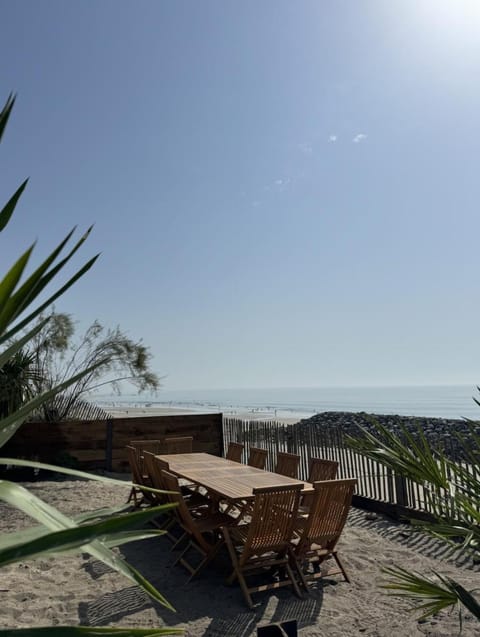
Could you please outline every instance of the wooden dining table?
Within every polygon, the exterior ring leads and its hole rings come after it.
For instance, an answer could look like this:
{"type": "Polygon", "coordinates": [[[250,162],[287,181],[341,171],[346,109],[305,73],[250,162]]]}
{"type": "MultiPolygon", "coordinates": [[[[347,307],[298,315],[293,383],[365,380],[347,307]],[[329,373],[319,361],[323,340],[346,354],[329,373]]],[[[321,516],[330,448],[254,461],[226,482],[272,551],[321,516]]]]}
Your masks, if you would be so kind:
{"type": "Polygon", "coordinates": [[[205,453],[183,453],[181,454],[168,454],[155,456],[169,464],[169,471],[179,477],[202,486],[208,491],[222,499],[228,500],[232,502],[252,500],[254,498],[253,489],[260,487],[271,487],[298,484],[302,484],[302,493],[306,494],[314,492],[313,484],[272,472],[267,471],[205,453]]]}

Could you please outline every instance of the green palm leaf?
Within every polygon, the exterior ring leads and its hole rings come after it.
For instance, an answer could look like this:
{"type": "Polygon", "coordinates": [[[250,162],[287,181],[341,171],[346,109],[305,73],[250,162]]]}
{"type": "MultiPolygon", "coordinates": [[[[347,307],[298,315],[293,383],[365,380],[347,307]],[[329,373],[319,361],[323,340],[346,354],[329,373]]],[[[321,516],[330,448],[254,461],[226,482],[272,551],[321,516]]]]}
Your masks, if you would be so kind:
{"type": "MultiPolygon", "coordinates": [[[[35,299],[43,290],[46,286],[68,262],[84,242],[91,231],[91,226],[73,248],[67,256],[49,271],[47,271],[57,258],[71,237],[75,229],[70,232],[30,276],[15,293],[11,295],[7,301],[3,303],[0,312],[0,333],[3,333],[8,324],[15,320],[35,299]]],[[[99,255],[88,262],[90,267],[99,255]]],[[[46,305],[51,305],[52,301],[48,300],[46,305]]],[[[32,321],[31,314],[27,322],[32,321]]],[[[34,314],[38,315],[38,307],[34,314]]],[[[3,339],[8,338],[4,334],[3,339]]]]}
{"type": "MultiPolygon", "coordinates": [[[[89,525],[78,527],[73,520],[31,493],[19,485],[5,481],[0,481],[0,499],[23,511],[54,532],[70,529],[76,532],[83,550],[105,563],[141,587],[147,594],[170,610],[174,610],[167,600],[134,568],[115,554],[105,545],[97,539],[93,539],[96,534],[91,534],[88,540],[89,525]],[[86,529],[87,544],[82,544],[82,529],[86,529]]],[[[100,523],[97,529],[96,537],[106,534],[103,529],[108,528],[120,530],[130,523],[126,518],[138,514],[131,514],[100,523]]],[[[22,558],[22,546],[18,547],[15,558],[15,547],[6,547],[2,552],[0,543],[0,563],[9,563],[22,558]]],[[[59,551],[63,547],[70,551],[73,547],[74,534],[70,537],[61,536],[57,545],[59,551]]],[[[47,552],[53,550],[50,542],[51,534],[41,536],[38,540],[47,552]]],[[[26,547],[31,555],[36,555],[39,544],[26,547]]],[[[140,524],[141,517],[132,518],[136,524],[140,524]]],[[[158,513],[165,510],[163,506],[158,508],[158,513]]],[[[148,518],[149,511],[139,513],[146,513],[148,518]]],[[[154,513],[149,519],[156,517],[154,513]]]]}
{"type": "Polygon", "coordinates": [[[12,92],[8,97],[4,106],[0,112],[0,141],[1,141],[6,126],[15,102],[16,97],[12,92]]]}
{"type": "Polygon", "coordinates": [[[91,367],[70,378],[52,389],[40,395],[33,398],[27,402],[15,412],[9,416],[0,420],[0,447],[2,447],[16,432],[23,423],[25,418],[29,413],[60,392],[77,381],[91,371],[104,363],[100,361],[91,367]]]}
{"type": "Polygon", "coordinates": [[[15,341],[6,349],[0,353],[0,368],[2,367],[18,352],[37,334],[42,330],[45,325],[50,319],[50,317],[48,317],[38,323],[38,325],[31,330],[26,333],[23,337],[15,341]]]}
{"type": "Polygon", "coordinates": [[[127,481],[100,475],[94,474],[79,470],[49,464],[36,461],[26,460],[15,458],[0,458],[0,465],[29,467],[31,468],[50,471],[85,479],[124,487],[129,486],[134,486],[147,491],[155,493],[169,493],[169,492],[138,484],[127,481]]]}
{"type": "Polygon", "coordinates": [[[458,596],[442,584],[441,578],[440,583],[414,572],[410,572],[400,567],[384,568],[383,571],[391,577],[392,581],[382,586],[382,588],[387,589],[392,596],[407,598],[412,601],[413,605],[412,611],[421,610],[422,612],[418,619],[422,619],[436,613],[445,608],[450,607],[458,603],[458,596]]]}
{"type": "Polygon", "coordinates": [[[4,229],[4,228],[8,223],[22,194],[26,187],[28,182],[28,177],[18,188],[0,212],[0,231],[4,229]]]}
{"type": "MultiPolygon", "coordinates": [[[[81,548],[140,586],[146,593],[169,609],[173,610],[167,600],[135,569],[112,551],[111,547],[135,540],[156,536],[162,532],[137,528],[168,509],[168,505],[149,510],[125,514],[124,507],[117,507],[112,512],[105,509],[69,518],[19,485],[2,480],[0,484],[0,498],[34,518],[40,525],[16,533],[0,535],[0,565],[43,554],[65,552],[81,548]]],[[[8,346],[0,355],[0,369],[39,331],[39,326],[11,344],[11,339],[65,292],[92,267],[98,256],[91,258],[51,295],[32,310],[31,305],[66,265],[83,244],[90,232],[90,227],[63,259],[56,261],[73,234],[74,229],[21,284],[21,279],[29,262],[33,246],[20,257],[0,282],[0,344],[8,342],[8,346]]],[[[75,627],[44,627],[46,628],[0,629],[0,637],[23,637],[41,635],[57,637],[108,635],[129,635],[133,637],[142,637],[182,633],[182,630],[164,628],[150,629],[75,627]]],[[[14,413],[0,420],[0,447],[17,431],[30,412],[102,364],[101,361],[58,386],[30,400],[14,413]]],[[[0,232],[7,225],[27,184],[25,180],[0,211],[0,232]]],[[[0,136],[1,140],[16,98],[10,94],[0,114],[0,136]]],[[[21,462],[14,459],[2,459],[9,464],[34,465],[26,461],[21,462]]],[[[88,473],[69,471],[64,472],[83,477],[93,478],[88,473]]],[[[35,463],[42,468],[53,468],[41,463],[35,463]]],[[[124,481],[114,481],[125,486],[124,481]]],[[[102,478],[106,482],[113,481],[102,478]]]]}

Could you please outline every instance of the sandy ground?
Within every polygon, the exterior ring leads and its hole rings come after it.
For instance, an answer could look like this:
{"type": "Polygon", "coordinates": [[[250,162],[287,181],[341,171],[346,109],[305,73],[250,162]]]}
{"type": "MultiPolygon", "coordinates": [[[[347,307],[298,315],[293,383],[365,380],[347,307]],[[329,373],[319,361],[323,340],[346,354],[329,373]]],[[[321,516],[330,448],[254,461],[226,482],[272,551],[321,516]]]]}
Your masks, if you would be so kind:
{"type": "MultiPolygon", "coordinates": [[[[172,407],[132,407],[124,408],[117,406],[113,406],[105,408],[112,417],[117,418],[133,417],[154,416],[186,415],[197,415],[201,413],[206,413],[204,410],[200,411],[191,409],[187,409],[172,407]]],[[[299,421],[303,415],[286,416],[280,412],[273,410],[269,411],[265,410],[242,410],[228,409],[223,411],[219,409],[218,413],[222,412],[225,417],[247,420],[274,420],[277,422],[288,424],[293,424],[299,421]]]]}
{"type": "MultiPolygon", "coordinates": [[[[185,570],[173,564],[175,557],[166,538],[158,538],[123,546],[120,552],[167,597],[177,610],[175,614],[154,603],[140,589],[87,554],[44,558],[2,568],[0,620],[0,628],[64,625],[114,625],[134,627],[172,626],[185,628],[187,636],[225,637],[230,636],[248,637],[256,634],[256,625],[293,618],[298,619],[300,637],[337,637],[354,635],[400,637],[412,636],[449,637],[460,634],[458,613],[445,613],[419,624],[408,610],[407,602],[386,596],[379,586],[383,578],[381,567],[394,564],[425,573],[435,569],[456,579],[472,590],[479,584],[479,566],[472,567],[470,560],[444,561],[444,548],[418,533],[412,534],[407,526],[353,509],[339,547],[352,581],[350,585],[339,578],[331,578],[313,588],[310,595],[298,600],[287,588],[254,595],[256,606],[252,612],[246,607],[238,585],[227,587],[224,582],[229,570],[228,555],[222,552],[211,567],[188,585],[185,570]]],[[[67,513],[108,506],[125,501],[129,489],[91,482],[73,481],[55,482],[30,483],[31,491],[67,513]]],[[[30,523],[21,513],[5,505],[0,505],[0,532],[12,532],[30,523]]],[[[462,637],[480,635],[480,623],[467,614],[463,621],[462,637]]]]}

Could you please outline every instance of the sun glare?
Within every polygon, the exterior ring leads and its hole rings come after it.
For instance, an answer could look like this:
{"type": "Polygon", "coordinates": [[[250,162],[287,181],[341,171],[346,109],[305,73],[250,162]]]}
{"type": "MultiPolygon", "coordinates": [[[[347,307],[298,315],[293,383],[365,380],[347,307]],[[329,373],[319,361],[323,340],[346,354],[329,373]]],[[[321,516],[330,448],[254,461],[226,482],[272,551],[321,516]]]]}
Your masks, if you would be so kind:
{"type": "Polygon", "coordinates": [[[427,0],[415,3],[416,9],[429,24],[436,30],[452,35],[457,34],[461,37],[470,34],[480,37],[480,0],[427,0]]]}

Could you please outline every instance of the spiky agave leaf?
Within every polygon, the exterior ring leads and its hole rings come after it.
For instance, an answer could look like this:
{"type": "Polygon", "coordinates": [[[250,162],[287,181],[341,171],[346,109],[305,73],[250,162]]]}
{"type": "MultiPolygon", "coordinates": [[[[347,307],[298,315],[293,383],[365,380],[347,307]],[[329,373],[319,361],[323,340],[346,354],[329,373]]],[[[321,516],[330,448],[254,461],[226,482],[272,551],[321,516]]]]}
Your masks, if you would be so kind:
{"type": "MultiPolygon", "coordinates": [[[[39,499],[18,485],[0,480],[0,492],[4,500],[21,509],[38,520],[42,525],[27,531],[20,539],[18,535],[15,542],[4,536],[4,546],[0,548],[3,563],[10,563],[16,559],[61,550],[68,550],[79,546],[138,584],[149,595],[167,607],[172,607],[155,588],[141,574],[110,550],[112,543],[120,544],[138,537],[152,536],[148,531],[131,531],[131,527],[146,521],[133,514],[118,516],[105,520],[103,516],[82,526],[39,499]],[[45,527],[51,530],[46,534],[45,527]]],[[[50,296],[27,314],[33,303],[70,260],[90,234],[90,227],[63,259],[57,260],[72,235],[73,230],[33,272],[22,284],[21,279],[32,253],[33,246],[26,251],[10,269],[0,283],[0,344],[9,343],[9,349],[0,356],[3,365],[8,355],[16,352],[33,337],[35,330],[15,343],[10,342],[13,336],[27,325],[66,291],[91,268],[98,255],[89,260],[50,296]]],[[[129,629],[78,627],[46,627],[48,628],[10,629],[0,630],[0,637],[46,635],[61,636],[115,634],[135,637],[170,634],[184,632],[177,629],[129,629]]],[[[0,421],[0,446],[13,435],[30,411],[78,379],[78,376],[30,401],[10,416],[0,421]]],[[[6,226],[28,182],[24,181],[0,211],[0,232],[6,226]]],[[[11,94],[0,114],[0,141],[3,135],[16,98],[11,94]]],[[[82,373],[88,375],[92,367],[82,373]]]]}
{"type": "Polygon", "coordinates": [[[462,604],[476,617],[480,620],[480,605],[473,595],[457,582],[434,571],[433,572],[435,579],[420,574],[416,572],[412,572],[400,567],[390,567],[381,570],[392,579],[381,587],[388,590],[390,595],[409,599],[413,603],[412,611],[421,611],[420,620],[437,613],[443,609],[462,604]]]}

